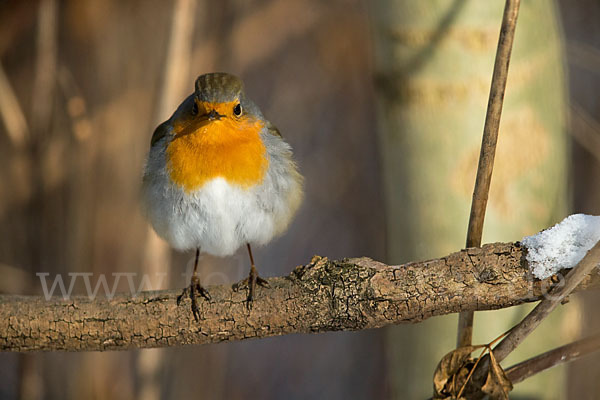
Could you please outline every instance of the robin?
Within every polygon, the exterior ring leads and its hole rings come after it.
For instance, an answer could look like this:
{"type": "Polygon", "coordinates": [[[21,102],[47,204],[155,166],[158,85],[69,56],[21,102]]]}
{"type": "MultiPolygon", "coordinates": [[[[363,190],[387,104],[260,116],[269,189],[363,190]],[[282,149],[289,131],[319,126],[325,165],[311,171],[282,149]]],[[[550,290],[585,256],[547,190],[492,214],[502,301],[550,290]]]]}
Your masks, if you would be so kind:
{"type": "Polygon", "coordinates": [[[303,196],[302,186],[303,180],[292,157],[291,147],[282,137],[278,129],[265,118],[259,109],[246,95],[242,81],[233,75],[225,73],[209,73],[198,77],[195,83],[195,92],[185,99],[170,118],[157,127],[151,139],[151,145],[143,177],[142,196],[145,212],[155,232],[177,250],[196,250],[194,269],[189,285],[176,300],[178,305],[186,294],[190,296],[193,316],[198,322],[199,312],[196,298],[198,294],[210,301],[209,292],[201,285],[197,272],[200,252],[222,257],[232,255],[242,246],[246,245],[250,260],[250,275],[241,284],[248,287],[247,304],[249,308],[255,295],[257,284],[268,287],[268,282],[259,276],[253,258],[251,246],[265,244],[285,230],[299,207],[303,196]]]}

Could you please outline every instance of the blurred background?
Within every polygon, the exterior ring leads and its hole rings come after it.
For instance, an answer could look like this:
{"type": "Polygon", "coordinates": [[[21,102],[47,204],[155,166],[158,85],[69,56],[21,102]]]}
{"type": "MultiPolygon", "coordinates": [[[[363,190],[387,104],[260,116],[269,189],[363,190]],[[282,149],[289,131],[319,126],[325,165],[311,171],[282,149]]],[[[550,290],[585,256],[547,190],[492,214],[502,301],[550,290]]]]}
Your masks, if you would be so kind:
{"type": "MultiPolygon", "coordinates": [[[[153,233],[140,213],[139,194],[142,170],[152,132],[192,90],[196,75],[225,70],[243,77],[248,92],[292,146],[306,181],[306,200],[289,232],[254,254],[262,276],[284,275],[316,254],[333,258],[367,256],[390,263],[438,257],[463,247],[492,70],[504,1],[440,0],[421,2],[406,0],[245,0],[38,0],[0,0],[0,293],[42,295],[39,273],[93,272],[95,276],[117,273],[148,274],[153,289],[185,287],[184,272],[192,266],[193,254],[174,253],[153,233]]],[[[438,360],[456,344],[456,314],[415,325],[360,332],[298,335],[208,346],[106,353],[0,354],[0,399],[149,399],[200,398],[322,399],[424,398],[432,394],[431,376],[438,360]]],[[[593,0],[523,0],[517,28],[483,242],[518,240],[551,225],[574,211],[600,215],[600,2],[593,0]]],[[[569,304],[558,311],[506,361],[507,365],[600,330],[599,293],[573,295],[569,304]]],[[[541,374],[516,386],[511,399],[591,399],[600,397],[600,356],[595,355],[541,374]]],[[[205,284],[235,283],[248,273],[245,253],[227,259],[201,258],[201,277],[205,284]]],[[[488,342],[516,323],[532,306],[526,306],[475,315],[475,343],[488,342]]],[[[74,294],[85,294],[83,284],[75,284],[74,294]]]]}

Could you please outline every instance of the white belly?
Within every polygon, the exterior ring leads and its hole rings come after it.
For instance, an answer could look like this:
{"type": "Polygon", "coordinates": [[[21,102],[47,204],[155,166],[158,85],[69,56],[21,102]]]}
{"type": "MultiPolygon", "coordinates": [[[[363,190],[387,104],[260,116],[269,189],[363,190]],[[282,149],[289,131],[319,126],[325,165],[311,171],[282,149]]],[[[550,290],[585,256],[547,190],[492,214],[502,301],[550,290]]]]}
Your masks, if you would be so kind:
{"type": "Polygon", "coordinates": [[[217,178],[208,182],[200,189],[188,195],[179,189],[159,190],[162,194],[156,193],[148,210],[148,216],[157,233],[166,240],[175,248],[182,250],[192,249],[200,247],[202,252],[220,256],[231,255],[241,246],[247,243],[261,245],[266,244],[275,234],[274,214],[267,212],[255,190],[242,188],[229,184],[222,178],[217,178]]]}

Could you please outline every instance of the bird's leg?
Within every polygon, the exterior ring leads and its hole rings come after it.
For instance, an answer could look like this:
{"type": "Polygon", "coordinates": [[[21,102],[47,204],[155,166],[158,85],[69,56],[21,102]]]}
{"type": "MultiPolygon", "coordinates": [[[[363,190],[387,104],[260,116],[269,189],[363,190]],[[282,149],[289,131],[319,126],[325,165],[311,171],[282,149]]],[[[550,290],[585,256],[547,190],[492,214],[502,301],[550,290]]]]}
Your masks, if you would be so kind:
{"type": "Polygon", "coordinates": [[[250,272],[248,277],[239,283],[234,286],[235,290],[241,286],[246,286],[247,284],[248,289],[247,304],[247,308],[250,309],[254,296],[256,289],[257,284],[264,287],[269,287],[268,281],[264,279],[259,276],[255,265],[251,248],[250,244],[248,242],[247,247],[249,256],[251,264],[250,272]]]}
{"type": "Polygon", "coordinates": [[[191,307],[194,318],[198,323],[199,320],[199,311],[196,298],[198,293],[202,296],[207,300],[210,300],[210,296],[207,290],[202,286],[201,286],[199,278],[197,274],[197,268],[198,266],[200,249],[198,248],[196,252],[194,268],[192,276],[190,280],[190,285],[184,289],[182,293],[177,297],[177,305],[179,305],[185,295],[188,294],[191,300],[191,307]]]}
{"type": "Polygon", "coordinates": [[[259,276],[255,265],[251,248],[250,244],[248,242],[247,247],[251,264],[251,267],[248,279],[248,286],[249,290],[247,299],[249,304],[254,299],[254,293],[256,289],[256,283],[264,287],[269,287],[268,281],[264,279],[259,276]]]}

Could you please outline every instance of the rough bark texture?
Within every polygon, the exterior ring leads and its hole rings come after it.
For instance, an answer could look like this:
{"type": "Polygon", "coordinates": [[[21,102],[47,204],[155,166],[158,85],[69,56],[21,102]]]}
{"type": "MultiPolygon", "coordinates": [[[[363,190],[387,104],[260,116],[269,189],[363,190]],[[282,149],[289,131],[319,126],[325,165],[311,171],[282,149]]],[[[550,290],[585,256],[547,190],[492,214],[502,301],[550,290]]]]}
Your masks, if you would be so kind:
{"type": "MultiPolygon", "coordinates": [[[[245,290],[235,291],[229,286],[209,286],[211,301],[200,299],[201,321],[196,324],[191,313],[189,299],[178,307],[175,302],[180,290],[143,292],[136,296],[118,295],[111,299],[79,297],[46,301],[42,297],[0,296],[0,350],[7,351],[67,350],[71,351],[128,349],[211,343],[296,333],[312,333],[341,330],[358,330],[376,328],[391,324],[419,322],[429,317],[463,311],[497,309],[539,299],[551,285],[551,280],[534,281],[528,273],[525,252],[517,243],[496,243],[457,252],[443,258],[391,267],[364,257],[337,261],[316,257],[308,265],[297,267],[289,276],[269,279],[270,288],[260,288],[251,310],[247,311],[245,290]]],[[[577,288],[600,287],[600,275],[594,273],[577,288]]]]}

